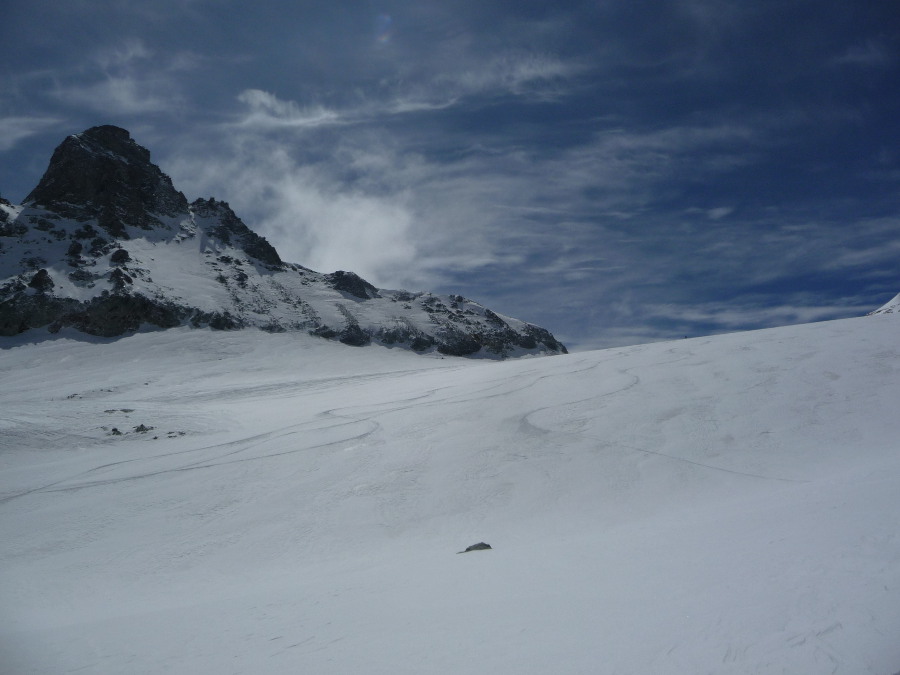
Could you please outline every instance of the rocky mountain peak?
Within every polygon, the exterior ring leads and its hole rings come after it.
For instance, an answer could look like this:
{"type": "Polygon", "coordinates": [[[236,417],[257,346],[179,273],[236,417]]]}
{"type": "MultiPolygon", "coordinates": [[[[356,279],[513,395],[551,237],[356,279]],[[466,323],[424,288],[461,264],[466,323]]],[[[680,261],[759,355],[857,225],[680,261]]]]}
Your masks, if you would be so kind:
{"type": "Polygon", "coordinates": [[[270,266],[277,266],[282,264],[282,260],[274,247],[263,237],[254,232],[236,215],[227,202],[217,200],[213,198],[205,199],[200,198],[191,203],[190,208],[193,214],[201,218],[211,219],[216,223],[208,229],[208,234],[215,237],[226,245],[235,245],[251,256],[270,266]]]}
{"type": "Polygon", "coordinates": [[[267,240],[247,226],[225,201],[206,197],[189,203],[124,128],[101,126],[67,137],[55,151],[45,175],[23,205],[11,205],[0,197],[0,337],[46,327],[50,334],[69,327],[91,335],[113,337],[144,329],[186,326],[231,330],[253,326],[268,331],[298,331],[356,346],[375,344],[443,355],[500,358],[530,354],[558,354],[567,351],[547,330],[494,312],[461,296],[378,288],[353,272],[340,270],[327,275],[284,260],[267,240]]]}
{"type": "Polygon", "coordinates": [[[66,217],[82,221],[97,219],[99,225],[111,235],[118,238],[128,238],[126,225],[151,230],[160,223],[157,216],[173,216],[188,210],[188,203],[183,194],[175,189],[170,178],[150,161],[150,152],[135,142],[127,130],[108,125],[91,128],[81,133],[68,136],[54,151],[48,168],[38,185],[26,198],[26,202],[52,210],[66,217]]]}

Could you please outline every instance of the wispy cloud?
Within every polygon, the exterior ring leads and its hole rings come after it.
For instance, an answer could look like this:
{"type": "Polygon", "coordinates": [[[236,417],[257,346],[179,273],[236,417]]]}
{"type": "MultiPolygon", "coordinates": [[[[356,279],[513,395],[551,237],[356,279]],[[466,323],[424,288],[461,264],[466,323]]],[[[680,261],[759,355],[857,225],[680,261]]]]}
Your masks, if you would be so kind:
{"type": "MultiPolygon", "coordinates": [[[[305,109],[261,90],[247,90],[240,97],[249,110],[237,126],[222,127],[211,144],[219,149],[215,157],[182,148],[168,167],[188,193],[225,195],[252,226],[261,228],[287,258],[324,271],[348,267],[379,284],[425,288],[457,282],[468,272],[488,273],[497,281],[531,260],[530,278],[541,284],[555,278],[575,282],[623,274],[622,261],[634,258],[623,232],[640,226],[661,184],[683,170],[684,157],[710,153],[707,167],[697,160],[694,172],[718,170],[730,162],[739,164],[743,146],[760,140],[759,134],[741,126],[684,127],[646,132],[618,131],[596,135],[592,143],[545,157],[506,151],[499,154],[473,147],[455,160],[414,151],[401,133],[380,134],[348,115],[305,109]],[[292,140],[263,133],[282,126],[311,131],[292,140]],[[604,255],[584,254],[596,246],[604,238],[604,255]],[[545,204],[567,204],[567,210],[548,209],[545,204]],[[345,125],[337,133],[321,133],[337,124],[345,125]],[[617,224],[603,235],[604,219],[617,224]]],[[[723,219],[728,208],[709,207],[703,211],[706,220],[723,219]]]]}
{"type": "Polygon", "coordinates": [[[441,74],[436,79],[436,88],[447,88],[455,93],[455,97],[486,93],[498,93],[541,98],[552,98],[557,91],[556,87],[566,80],[577,74],[581,68],[575,63],[567,62],[552,56],[527,52],[505,52],[458,72],[441,74]]]}
{"type": "Polygon", "coordinates": [[[91,59],[104,71],[115,70],[132,66],[135,62],[144,61],[153,57],[153,52],[145,46],[142,40],[131,38],[111,47],[98,50],[91,59]]]}
{"type": "Polygon", "coordinates": [[[131,76],[108,76],[103,80],[84,85],[61,86],[55,91],[56,96],[69,105],[80,106],[107,114],[124,114],[128,115],[170,111],[179,107],[180,97],[175,92],[165,92],[166,87],[131,76]]]}
{"type": "Polygon", "coordinates": [[[276,243],[283,258],[323,271],[352,270],[377,283],[384,285],[410,280],[410,267],[415,265],[417,254],[414,238],[410,236],[411,214],[402,191],[378,195],[336,184],[324,173],[299,163],[275,143],[256,138],[233,140],[228,146],[229,153],[219,155],[213,160],[208,156],[200,157],[190,152],[171,158],[167,165],[180,187],[190,194],[223,194],[236,211],[256,229],[276,243]]]}
{"type": "Polygon", "coordinates": [[[889,66],[894,62],[894,56],[884,43],[879,41],[870,40],[862,44],[858,44],[849,48],[842,54],[834,58],[831,63],[837,66],[853,66],[871,68],[879,68],[889,66]]]}
{"type": "Polygon", "coordinates": [[[168,55],[159,54],[147,47],[141,40],[131,39],[98,51],[72,71],[58,75],[53,94],[64,103],[114,115],[130,115],[165,112],[176,112],[184,106],[186,100],[173,73],[194,68],[197,60],[185,52],[168,55]]]}
{"type": "Polygon", "coordinates": [[[7,151],[11,149],[24,139],[59,125],[62,120],[54,117],[13,117],[0,118],[0,151],[7,151]]]}
{"type": "Polygon", "coordinates": [[[874,270],[883,269],[884,265],[900,259],[900,242],[896,238],[896,234],[900,229],[900,216],[874,219],[859,219],[844,235],[844,244],[834,256],[827,262],[826,269],[839,270],[853,268],[864,270],[874,270]]]}
{"type": "Polygon", "coordinates": [[[808,323],[852,316],[861,316],[858,298],[846,299],[826,305],[791,305],[792,298],[786,297],[784,303],[776,306],[761,298],[758,306],[754,307],[744,299],[739,302],[696,303],[691,305],[649,304],[644,306],[643,315],[647,321],[663,321],[673,324],[673,328],[680,328],[687,331],[698,325],[708,326],[709,332],[725,332],[753,327],[761,328],[800,323],[808,323]]]}
{"type": "MultiPolygon", "coordinates": [[[[353,95],[335,104],[326,105],[316,101],[305,103],[280,97],[274,93],[256,88],[245,89],[236,98],[245,107],[238,117],[236,125],[261,129],[290,128],[299,130],[328,125],[370,122],[405,114],[445,110],[456,107],[464,108],[473,97],[509,96],[537,100],[551,100],[565,91],[565,81],[579,73],[580,66],[548,56],[525,52],[507,52],[467,65],[452,62],[432,71],[423,72],[395,80],[385,80],[376,87],[355,88],[353,95]]],[[[327,92],[323,90],[318,98],[327,99],[327,92]]]]}
{"type": "Polygon", "coordinates": [[[238,95],[237,100],[246,105],[246,112],[241,117],[238,123],[239,126],[262,128],[307,128],[341,123],[342,119],[341,114],[320,106],[307,107],[303,109],[295,102],[281,100],[273,94],[257,89],[246,89],[238,95]]]}

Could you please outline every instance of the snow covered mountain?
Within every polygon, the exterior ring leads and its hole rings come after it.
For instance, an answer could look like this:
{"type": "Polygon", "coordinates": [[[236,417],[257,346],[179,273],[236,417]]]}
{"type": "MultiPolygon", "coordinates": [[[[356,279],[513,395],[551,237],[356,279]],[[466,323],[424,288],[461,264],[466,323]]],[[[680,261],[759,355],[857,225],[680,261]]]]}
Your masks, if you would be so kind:
{"type": "Polygon", "coordinates": [[[0,200],[0,335],[11,336],[32,328],[47,327],[51,333],[67,325],[96,336],[118,336],[146,325],[167,328],[184,325],[229,329],[253,326],[269,331],[300,330],[355,346],[373,343],[406,347],[417,352],[497,358],[527,354],[559,354],[567,351],[546,329],[498,314],[462,296],[378,289],[351,272],[320,273],[283,261],[272,245],[245,225],[226,203],[210,198],[189,202],[150,159],[150,152],[133,141],[125,129],[103,125],[69,137],[55,151],[46,173],[21,206],[0,200]]]}
{"type": "Polygon", "coordinates": [[[870,315],[900,313],[900,294],[898,294],[888,302],[876,310],[870,313],[870,315]]]}
{"type": "Polygon", "coordinates": [[[900,380],[897,313],[538,359],[493,361],[437,358],[373,345],[354,350],[298,332],[218,331],[177,328],[91,343],[67,328],[43,342],[12,336],[0,345],[0,672],[39,675],[82,673],[439,675],[476,670],[500,675],[828,673],[894,675],[900,671],[900,380]],[[456,554],[481,541],[492,549],[456,554]]]}

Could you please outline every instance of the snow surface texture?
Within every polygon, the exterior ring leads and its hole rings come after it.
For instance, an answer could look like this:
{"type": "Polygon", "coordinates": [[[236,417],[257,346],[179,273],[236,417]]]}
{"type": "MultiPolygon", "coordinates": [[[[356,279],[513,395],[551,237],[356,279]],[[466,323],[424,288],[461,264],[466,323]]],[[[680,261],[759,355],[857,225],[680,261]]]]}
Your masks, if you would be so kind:
{"type": "Polygon", "coordinates": [[[374,346],[355,349],[303,335],[178,329],[92,343],[61,333],[58,339],[29,344],[29,335],[9,339],[0,354],[0,662],[7,673],[459,673],[870,673],[892,675],[900,670],[900,359],[897,315],[880,316],[538,359],[492,362],[424,357],[374,346]],[[493,551],[456,555],[478,540],[491,543],[493,551]]]}

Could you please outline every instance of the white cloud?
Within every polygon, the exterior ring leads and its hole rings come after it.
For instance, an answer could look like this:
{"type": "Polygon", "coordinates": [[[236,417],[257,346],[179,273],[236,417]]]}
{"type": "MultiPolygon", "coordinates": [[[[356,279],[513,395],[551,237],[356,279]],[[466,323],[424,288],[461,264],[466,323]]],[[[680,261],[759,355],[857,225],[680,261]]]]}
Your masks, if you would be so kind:
{"type": "Polygon", "coordinates": [[[167,167],[179,187],[190,194],[210,195],[225,199],[248,224],[273,242],[284,259],[324,272],[340,269],[353,271],[379,286],[399,286],[411,278],[410,269],[416,265],[417,249],[409,230],[413,220],[403,191],[380,195],[370,194],[331,182],[327,176],[295,162],[283,148],[257,138],[244,138],[229,146],[230,156],[202,157],[183,155],[173,159],[167,167]]]}
{"type": "Polygon", "coordinates": [[[708,210],[707,213],[708,218],[712,220],[719,220],[729,215],[734,212],[734,207],[717,207],[708,210]]]}
{"type": "Polygon", "coordinates": [[[852,47],[847,50],[842,54],[832,60],[832,65],[847,65],[863,67],[883,67],[891,65],[893,58],[891,53],[882,43],[870,40],[863,44],[859,44],[852,47]]]}
{"type": "Polygon", "coordinates": [[[94,62],[104,71],[128,67],[136,61],[150,59],[154,53],[139,39],[127,39],[112,47],[99,50],[93,57],[94,62]]]}
{"type": "Polygon", "coordinates": [[[130,39],[123,41],[112,47],[100,49],[78,68],[65,75],[64,84],[57,84],[54,91],[55,96],[66,103],[110,114],[136,115],[149,113],[176,112],[184,107],[185,99],[173,73],[196,67],[196,60],[188,51],[163,56],[150,49],[140,40],[130,39]]]}
{"type": "Polygon", "coordinates": [[[387,116],[441,110],[464,104],[467,97],[484,94],[510,94],[523,97],[547,99],[558,95],[563,81],[578,72],[578,67],[546,55],[507,52],[486,60],[466,59],[468,65],[449,67],[446,63],[434,71],[393,82],[381,82],[381,88],[358,92],[353,101],[343,106],[303,105],[295,101],[282,99],[270,92],[254,88],[244,90],[236,97],[245,107],[237,125],[261,129],[280,127],[302,129],[328,125],[358,123],[387,116]]]}
{"type": "Polygon", "coordinates": [[[844,237],[844,244],[826,267],[833,270],[852,268],[867,268],[876,269],[900,258],[900,242],[894,237],[900,226],[900,218],[882,218],[878,219],[863,220],[847,225],[848,236],[844,237]],[[863,241],[858,243],[854,241],[854,233],[858,233],[864,237],[863,241]]]}
{"type": "Polygon", "coordinates": [[[11,117],[0,118],[0,151],[9,151],[22,140],[61,123],[60,119],[49,117],[30,117],[15,116],[11,117]]]}
{"type": "Polygon", "coordinates": [[[257,89],[246,89],[238,95],[237,99],[247,107],[247,111],[238,124],[242,126],[262,128],[283,127],[291,127],[304,128],[339,123],[343,120],[338,113],[320,106],[315,106],[301,109],[299,105],[292,101],[285,101],[268,92],[257,89]]]}
{"type": "Polygon", "coordinates": [[[88,85],[61,87],[54,93],[68,104],[81,106],[106,113],[119,114],[139,114],[172,111],[181,105],[181,97],[175,92],[165,92],[166,86],[129,76],[110,76],[103,80],[88,85]]]}
{"type": "Polygon", "coordinates": [[[420,100],[401,98],[396,99],[385,108],[388,113],[400,114],[427,111],[441,110],[452,107],[460,101],[457,97],[452,97],[441,101],[431,102],[420,100]]]}
{"type": "Polygon", "coordinates": [[[476,96],[511,95],[526,99],[541,100],[552,100],[559,97],[566,89],[566,82],[582,70],[579,65],[550,56],[524,52],[504,52],[489,58],[476,58],[471,56],[453,57],[432,65],[432,70],[409,82],[404,81],[402,87],[389,91],[390,100],[385,107],[388,111],[405,112],[435,109],[442,109],[465,104],[469,98],[476,96]]]}
{"type": "Polygon", "coordinates": [[[519,95],[549,93],[553,91],[550,85],[570,77],[578,71],[574,65],[549,56],[527,53],[504,53],[486,61],[473,64],[461,72],[438,76],[437,80],[440,84],[459,91],[459,95],[464,95],[496,91],[519,95]]]}
{"type": "MultiPolygon", "coordinates": [[[[249,112],[271,122],[221,127],[200,157],[182,149],[179,160],[164,167],[187,194],[225,198],[248,224],[269,238],[285,259],[323,271],[351,269],[381,287],[459,291],[508,314],[534,321],[559,309],[558,287],[591,288],[590,301],[607,306],[626,289],[662,286],[683,275],[685,287],[701,294],[740,275],[742,283],[767,282],[821,263],[821,255],[809,257],[809,231],[792,232],[765,222],[759,230],[743,218],[726,218],[734,208],[708,206],[682,218],[653,212],[658,193],[688,166],[698,176],[747,161],[747,149],[766,142],[767,128],[737,125],[684,126],[645,132],[620,131],[598,134],[590,143],[543,157],[508,148],[498,152],[473,146],[452,159],[415,153],[408,138],[360,123],[348,124],[338,133],[300,122],[314,116],[300,106],[260,90],[246,90],[240,99],[249,112]],[[797,251],[798,258],[783,255],[785,251],[797,251]]],[[[684,317],[730,329],[755,318],[753,314],[715,310],[684,317]]],[[[772,314],[781,323],[825,317],[832,309],[794,304],[798,309],[772,314]]],[[[589,320],[600,326],[610,322],[600,316],[589,320]]],[[[651,312],[646,321],[667,319],[651,312]]]]}
{"type": "MultiPolygon", "coordinates": [[[[271,239],[285,258],[324,271],[351,269],[379,285],[425,289],[490,267],[495,278],[532,259],[532,276],[558,275],[572,281],[627,274],[626,241],[611,231],[603,234],[601,210],[606,208],[610,219],[637,218],[652,197],[656,183],[678,168],[672,157],[701,148],[747,138],[745,129],[679,129],[640,135],[623,133],[598,137],[594,143],[543,161],[512,152],[500,154],[478,153],[451,162],[427,159],[397,144],[399,140],[353,126],[321,147],[313,145],[322,137],[254,133],[279,128],[304,129],[314,127],[309,112],[260,90],[246,90],[240,100],[252,110],[243,123],[226,129],[228,156],[187,161],[184,156],[172,172],[178,186],[196,195],[213,195],[232,201],[237,213],[271,239]],[[307,149],[315,146],[313,164],[304,164],[290,153],[307,149]],[[598,238],[604,240],[603,260],[584,253],[598,244],[598,238]],[[570,205],[566,213],[541,207],[547,203],[570,205]],[[563,245],[574,240],[577,247],[563,245]]],[[[726,209],[712,209],[709,217],[724,217],[726,209]]]]}
{"type": "Polygon", "coordinates": [[[861,315],[857,305],[837,302],[829,305],[809,305],[791,304],[791,298],[785,298],[783,304],[775,306],[756,306],[722,303],[704,303],[695,305],[675,304],[649,304],[644,306],[644,316],[648,319],[662,319],[686,326],[706,324],[716,326],[718,331],[747,330],[749,326],[770,327],[784,325],[816,322],[843,317],[861,315]]]}

